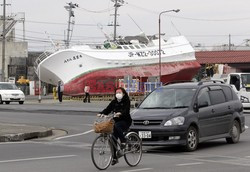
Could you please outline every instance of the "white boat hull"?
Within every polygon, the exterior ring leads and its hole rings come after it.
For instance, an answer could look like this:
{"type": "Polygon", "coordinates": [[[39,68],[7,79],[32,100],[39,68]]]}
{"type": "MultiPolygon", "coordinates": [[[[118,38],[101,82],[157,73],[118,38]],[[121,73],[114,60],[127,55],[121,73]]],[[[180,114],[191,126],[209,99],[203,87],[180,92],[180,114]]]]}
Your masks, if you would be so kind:
{"type": "MultiPolygon", "coordinates": [[[[91,85],[91,92],[95,93],[112,92],[116,84],[114,81],[119,78],[122,78],[127,75],[135,77],[145,78],[153,76],[159,76],[159,50],[158,46],[148,47],[144,49],[131,49],[127,50],[121,49],[92,49],[87,46],[78,46],[70,49],[57,51],[39,63],[37,70],[40,71],[40,77],[42,81],[55,85],[56,85],[59,79],[65,84],[65,94],[83,94],[83,88],[87,83],[91,85]],[[103,90],[98,89],[99,81],[102,83],[103,90]],[[104,85],[108,82],[108,86],[104,85]]],[[[200,67],[195,58],[195,54],[194,50],[187,40],[182,36],[170,39],[167,43],[162,45],[161,50],[161,69],[162,81],[166,82],[170,80],[178,80],[191,79],[200,67]]]]}

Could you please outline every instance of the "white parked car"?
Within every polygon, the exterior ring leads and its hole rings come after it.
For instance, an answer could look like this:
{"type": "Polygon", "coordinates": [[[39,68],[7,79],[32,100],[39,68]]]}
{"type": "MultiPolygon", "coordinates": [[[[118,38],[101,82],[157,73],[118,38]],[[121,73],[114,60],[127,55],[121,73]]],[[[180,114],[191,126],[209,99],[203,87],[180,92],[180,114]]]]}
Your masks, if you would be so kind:
{"type": "Polygon", "coordinates": [[[0,82],[0,104],[3,104],[4,101],[7,105],[8,104],[11,102],[19,102],[19,104],[23,104],[25,100],[25,96],[24,94],[15,84],[7,82],[0,82]]]}

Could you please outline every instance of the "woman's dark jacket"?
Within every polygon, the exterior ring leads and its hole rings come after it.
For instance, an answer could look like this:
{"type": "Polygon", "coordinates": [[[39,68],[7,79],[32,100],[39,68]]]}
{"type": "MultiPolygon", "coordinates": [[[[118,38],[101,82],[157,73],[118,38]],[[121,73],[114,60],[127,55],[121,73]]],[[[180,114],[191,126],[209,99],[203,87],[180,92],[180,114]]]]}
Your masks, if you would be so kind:
{"type": "Polygon", "coordinates": [[[120,117],[116,117],[114,118],[115,122],[122,121],[126,121],[128,125],[131,125],[132,121],[130,114],[130,101],[128,96],[124,96],[121,101],[118,101],[117,98],[113,99],[107,107],[101,112],[99,113],[107,115],[111,113],[111,112],[115,112],[115,113],[119,112],[121,113],[120,117]]]}

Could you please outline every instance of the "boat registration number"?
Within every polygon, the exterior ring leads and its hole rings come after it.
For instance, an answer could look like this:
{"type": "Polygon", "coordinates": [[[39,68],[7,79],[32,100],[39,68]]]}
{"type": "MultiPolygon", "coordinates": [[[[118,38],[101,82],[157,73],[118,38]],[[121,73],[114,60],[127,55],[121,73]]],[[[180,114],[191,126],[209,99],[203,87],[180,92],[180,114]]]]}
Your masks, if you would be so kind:
{"type": "Polygon", "coordinates": [[[152,136],[151,131],[139,131],[138,133],[140,138],[152,138],[152,136]]]}

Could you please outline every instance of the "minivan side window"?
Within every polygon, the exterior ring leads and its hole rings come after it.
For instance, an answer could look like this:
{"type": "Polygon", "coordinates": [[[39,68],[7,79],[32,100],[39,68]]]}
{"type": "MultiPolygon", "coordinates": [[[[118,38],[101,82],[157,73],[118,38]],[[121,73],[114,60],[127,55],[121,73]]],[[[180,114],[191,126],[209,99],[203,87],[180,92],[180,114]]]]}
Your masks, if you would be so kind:
{"type": "Polygon", "coordinates": [[[222,89],[218,90],[213,90],[209,91],[209,93],[211,100],[212,105],[218,104],[226,102],[226,99],[224,94],[222,90],[222,89]]]}
{"type": "Polygon", "coordinates": [[[205,103],[206,101],[208,104],[208,106],[212,104],[211,103],[210,98],[208,93],[209,89],[206,87],[202,89],[201,89],[199,93],[197,98],[198,100],[198,105],[201,105],[205,103]]]}
{"type": "Polygon", "coordinates": [[[229,101],[233,100],[233,96],[231,88],[226,86],[221,86],[225,94],[227,101],[229,101]]]}

